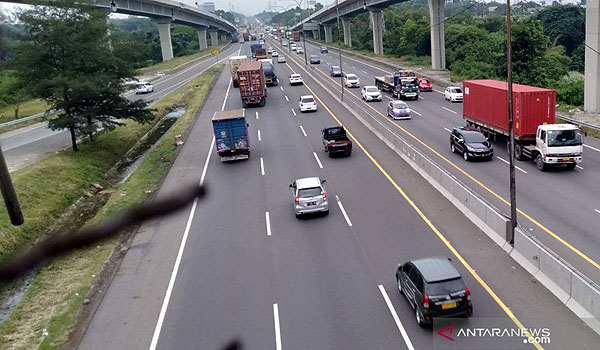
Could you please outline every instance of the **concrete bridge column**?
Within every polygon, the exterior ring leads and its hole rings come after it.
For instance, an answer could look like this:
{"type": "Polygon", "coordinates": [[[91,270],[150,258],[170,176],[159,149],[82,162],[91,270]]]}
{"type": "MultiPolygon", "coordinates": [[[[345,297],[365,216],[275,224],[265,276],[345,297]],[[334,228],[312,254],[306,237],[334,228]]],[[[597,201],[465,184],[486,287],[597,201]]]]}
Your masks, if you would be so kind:
{"type": "Polygon", "coordinates": [[[333,40],[332,29],[332,25],[324,25],[325,39],[326,42],[332,42],[333,40]]]}
{"type": "Polygon", "coordinates": [[[170,31],[170,27],[171,19],[160,18],[155,20],[157,24],[158,28],[161,48],[162,57],[163,61],[167,61],[173,59],[174,55],[173,54],[173,50],[170,31]]]}
{"type": "Polygon", "coordinates": [[[379,55],[383,55],[383,12],[379,9],[369,9],[370,13],[373,31],[373,41],[374,53],[379,55]]]}
{"type": "Polygon", "coordinates": [[[584,92],[584,110],[588,112],[596,113],[600,112],[600,76],[599,55],[591,49],[598,51],[600,50],[600,0],[587,0],[586,7],[586,27],[585,38],[587,46],[585,49],[585,69],[584,92]]]}
{"type": "Polygon", "coordinates": [[[221,43],[226,43],[227,41],[227,36],[226,34],[222,34],[221,33],[220,38],[221,43]]]}
{"type": "Polygon", "coordinates": [[[201,30],[197,30],[199,43],[199,49],[202,50],[207,48],[207,42],[206,29],[199,29],[201,30]]]}
{"type": "Polygon", "coordinates": [[[320,40],[320,30],[314,30],[312,31],[313,37],[314,39],[319,40],[320,40]]]}
{"type": "Polygon", "coordinates": [[[211,42],[211,46],[218,46],[218,31],[210,31],[211,42]]]}
{"type": "Polygon", "coordinates": [[[344,19],[343,17],[342,22],[343,30],[344,44],[349,47],[352,47],[351,34],[351,24],[350,19],[344,19]]]}
{"type": "Polygon", "coordinates": [[[445,53],[444,19],[444,14],[445,0],[428,0],[430,15],[430,22],[431,46],[432,68],[438,70],[446,70],[445,53]]]}

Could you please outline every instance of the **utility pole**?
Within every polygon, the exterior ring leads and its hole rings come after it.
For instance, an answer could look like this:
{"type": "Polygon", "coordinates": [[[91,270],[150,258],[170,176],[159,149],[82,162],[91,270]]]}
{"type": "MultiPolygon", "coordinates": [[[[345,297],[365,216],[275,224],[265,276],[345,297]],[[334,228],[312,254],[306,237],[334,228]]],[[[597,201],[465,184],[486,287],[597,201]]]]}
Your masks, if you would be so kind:
{"type": "Polygon", "coordinates": [[[508,89],[507,93],[508,101],[508,116],[509,138],[509,159],[510,193],[510,202],[511,218],[509,236],[507,239],[511,244],[514,243],[514,231],[517,224],[516,201],[515,167],[514,161],[514,153],[515,147],[513,120],[513,100],[512,77],[512,56],[511,11],[510,0],[507,0],[506,16],[507,40],[507,81],[508,89]]]}
{"type": "Polygon", "coordinates": [[[339,4],[338,0],[336,0],[336,8],[337,18],[336,18],[338,34],[338,39],[339,61],[340,69],[341,73],[340,77],[341,95],[341,99],[340,97],[341,102],[343,102],[344,92],[343,73],[342,64],[342,52],[340,36],[340,26],[339,21],[340,23],[339,12],[339,4]]]}
{"type": "MultiPolygon", "coordinates": [[[[302,0],[300,0],[300,4],[299,4],[301,16],[301,26],[302,30],[301,32],[303,44],[303,48],[305,61],[305,67],[307,64],[307,57],[305,40],[304,25],[303,21],[304,21],[303,17],[303,13],[301,5],[302,4],[302,0]]],[[[307,1],[307,10],[308,8],[308,0],[307,1]]]]}

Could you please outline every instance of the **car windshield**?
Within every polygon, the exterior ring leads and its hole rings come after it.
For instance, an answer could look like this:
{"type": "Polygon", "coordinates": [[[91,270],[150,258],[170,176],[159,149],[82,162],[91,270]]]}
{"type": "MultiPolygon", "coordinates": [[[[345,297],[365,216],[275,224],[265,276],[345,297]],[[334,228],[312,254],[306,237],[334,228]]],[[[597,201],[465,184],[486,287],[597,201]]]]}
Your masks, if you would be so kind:
{"type": "Polygon", "coordinates": [[[316,55],[311,55],[311,59],[312,58],[318,59],[320,57],[316,55]]]}
{"type": "Polygon", "coordinates": [[[340,67],[338,66],[334,66],[330,69],[334,72],[340,72],[340,67]]]}
{"type": "Polygon", "coordinates": [[[459,277],[454,279],[436,282],[431,283],[427,283],[426,288],[426,293],[431,296],[445,295],[459,291],[464,290],[466,287],[462,279],[459,277]]]}
{"type": "Polygon", "coordinates": [[[476,132],[470,132],[464,134],[464,138],[467,143],[482,143],[487,141],[487,140],[483,134],[476,132]]]}
{"type": "Polygon", "coordinates": [[[393,104],[393,108],[396,109],[404,109],[408,108],[407,104],[403,102],[396,102],[393,104]]]}
{"type": "Polygon", "coordinates": [[[295,75],[291,75],[291,78],[298,78],[302,77],[298,74],[293,74],[295,75]]]}
{"type": "Polygon", "coordinates": [[[357,76],[350,74],[349,74],[346,76],[347,80],[356,80],[358,79],[357,76]]]}
{"type": "Polygon", "coordinates": [[[462,93],[462,89],[458,88],[453,88],[455,89],[451,89],[450,92],[453,93],[462,93]]]}
{"type": "Polygon", "coordinates": [[[375,87],[367,87],[366,90],[368,92],[373,92],[375,93],[380,91],[375,87]]]}
{"type": "Polygon", "coordinates": [[[314,102],[314,98],[312,97],[303,97],[301,101],[303,103],[312,103],[314,102]]]}
{"type": "Polygon", "coordinates": [[[311,197],[313,197],[321,195],[321,189],[318,187],[312,187],[314,188],[310,188],[300,189],[298,192],[298,196],[302,198],[311,197]]]}
{"type": "Polygon", "coordinates": [[[581,132],[578,130],[550,130],[547,132],[548,136],[548,146],[553,147],[583,145],[583,138],[581,132]]]}
{"type": "Polygon", "coordinates": [[[429,81],[425,79],[422,79],[419,81],[423,84],[428,84],[429,82],[429,81]]]}

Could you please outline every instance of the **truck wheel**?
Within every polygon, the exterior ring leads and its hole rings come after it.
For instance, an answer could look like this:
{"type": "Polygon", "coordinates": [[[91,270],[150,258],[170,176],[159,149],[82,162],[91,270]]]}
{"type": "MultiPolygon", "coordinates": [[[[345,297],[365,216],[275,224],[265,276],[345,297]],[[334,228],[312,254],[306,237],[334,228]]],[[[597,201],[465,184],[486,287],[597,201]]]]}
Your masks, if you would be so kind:
{"type": "Polygon", "coordinates": [[[516,159],[521,161],[522,160],[524,159],[523,152],[523,146],[519,144],[515,144],[515,148],[514,153],[516,159]]]}
{"type": "Polygon", "coordinates": [[[575,169],[575,168],[577,164],[575,163],[568,163],[566,166],[566,167],[568,170],[572,170],[575,169]]]}
{"type": "Polygon", "coordinates": [[[541,171],[545,171],[546,169],[546,165],[543,161],[543,156],[542,158],[541,154],[537,154],[536,158],[535,159],[536,164],[537,168],[541,171]]]}

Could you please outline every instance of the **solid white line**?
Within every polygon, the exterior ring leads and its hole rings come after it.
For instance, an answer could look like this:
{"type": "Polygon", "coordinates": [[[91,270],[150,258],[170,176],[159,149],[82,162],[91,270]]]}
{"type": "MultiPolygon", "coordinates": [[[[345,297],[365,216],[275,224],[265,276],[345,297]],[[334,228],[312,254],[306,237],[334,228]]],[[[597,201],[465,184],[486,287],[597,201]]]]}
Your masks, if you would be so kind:
{"type": "Polygon", "coordinates": [[[444,109],[454,114],[456,114],[458,113],[454,111],[445,107],[441,107],[444,109]]]}
{"type": "Polygon", "coordinates": [[[295,111],[292,107],[291,110],[294,115],[295,116],[296,116],[296,112],[295,111]]]}
{"type": "MultiPolygon", "coordinates": [[[[515,166],[515,170],[516,169],[526,174],[527,174],[527,171],[524,170],[517,166],[515,166]]],[[[510,164],[509,161],[506,160],[498,156],[497,157],[497,158],[507,164],[510,164]]]]}
{"type": "Polygon", "coordinates": [[[271,230],[270,219],[270,215],[269,211],[266,211],[265,214],[266,226],[267,236],[271,236],[271,230]]]}
{"type": "Polygon", "coordinates": [[[595,208],[595,212],[596,212],[600,214],[600,210],[596,209],[595,208]]]}
{"type": "Polygon", "coordinates": [[[369,73],[364,70],[361,71],[364,72],[366,74],[367,74],[369,73]]]}
{"type": "Polygon", "coordinates": [[[600,149],[584,144],[583,146],[599,152],[600,152],[600,149]]]}
{"type": "Polygon", "coordinates": [[[577,168],[583,170],[584,168],[578,165],[576,165],[577,168]]]}
{"type": "Polygon", "coordinates": [[[422,116],[422,114],[421,114],[415,110],[411,108],[411,111],[420,116],[422,116]]]}
{"type": "Polygon", "coordinates": [[[352,227],[352,224],[341,202],[338,196],[336,194],[336,199],[338,206],[339,206],[342,213],[349,227],[352,227]]]}
{"type": "MultiPolygon", "coordinates": [[[[155,328],[149,349],[150,350],[155,350],[157,346],[158,341],[168,306],[172,292],[177,276],[179,267],[183,254],[197,205],[198,201],[199,200],[195,199],[190,212],[175,262],[163,301],[157,322],[155,328]]],[[[201,175],[199,184],[202,186],[204,182],[212,152],[215,144],[215,137],[213,136],[201,175]]],[[[226,93],[223,105],[221,110],[224,110],[226,101],[231,87],[232,80],[230,80],[226,93]]]]}
{"type": "Polygon", "coordinates": [[[424,100],[424,97],[419,96],[419,98],[424,100]]]}
{"type": "Polygon", "coordinates": [[[261,134],[260,130],[257,130],[258,141],[260,142],[261,140],[261,134]]]}
{"type": "Polygon", "coordinates": [[[451,133],[452,131],[449,129],[444,127],[444,128],[446,131],[451,133]]]}
{"type": "Polygon", "coordinates": [[[263,175],[264,177],[265,173],[264,166],[264,162],[262,157],[260,157],[260,163],[261,171],[261,175],[263,175]]]}
{"type": "Polygon", "coordinates": [[[307,137],[307,135],[302,125],[300,125],[301,130],[304,136],[307,137]]]}
{"type": "Polygon", "coordinates": [[[322,163],[321,162],[316,153],[317,152],[313,152],[313,154],[320,168],[323,169],[322,163]]]}
{"type": "Polygon", "coordinates": [[[409,350],[413,350],[415,349],[409,337],[398,316],[395,310],[383,285],[378,285],[379,289],[385,301],[387,306],[390,311],[395,322],[397,327],[401,333],[404,340],[409,350]]]}
{"type": "Polygon", "coordinates": [[[288,96],[286,95],[284,96],[287,102],[289,102],[288,96]]]}
{"type": "Polygon", "coordinates": [[[281,86],[280,85],[280,90],[283,91],[284,91],[283,87],[281,86]]]}
{"type": "Polygon", "coordinates": [[[281,337],[281,332],[280,328],[279,319],[278,305],[276,302],[273,306],[274,321],[275,329],[275,334],[276,350],[282,350],[281,337]]]}

